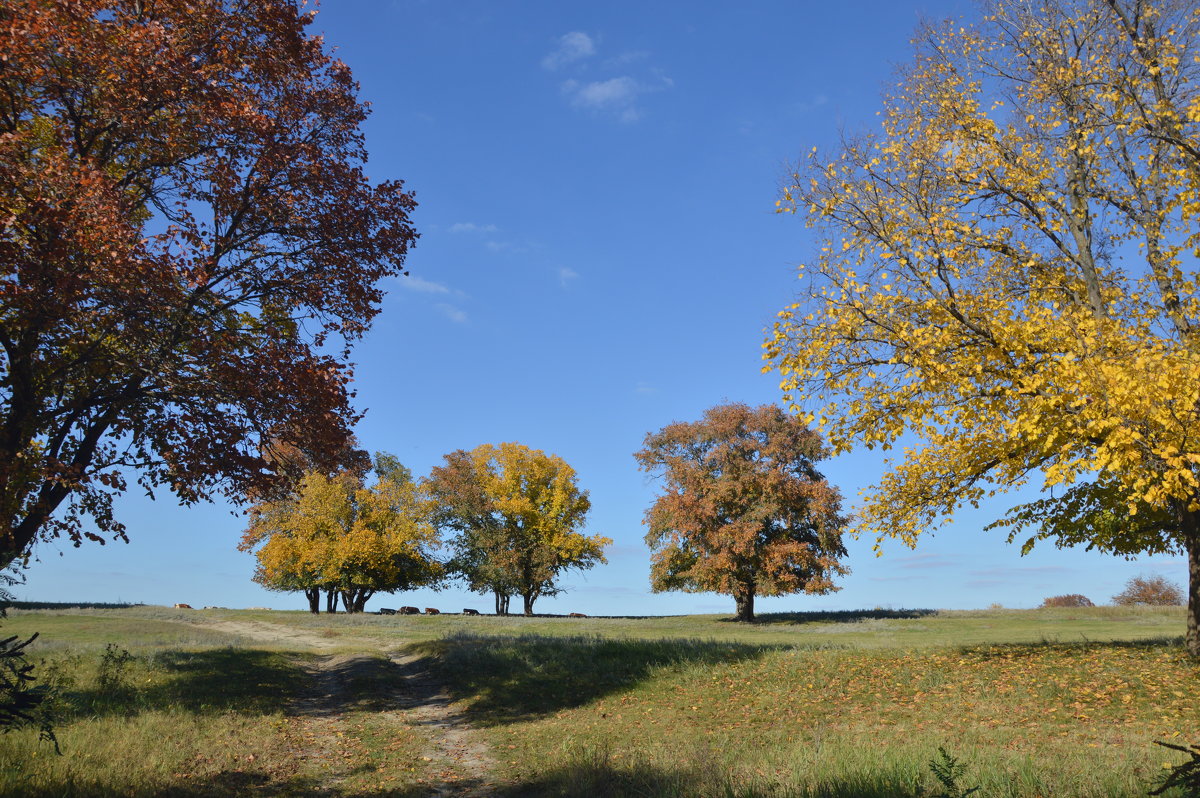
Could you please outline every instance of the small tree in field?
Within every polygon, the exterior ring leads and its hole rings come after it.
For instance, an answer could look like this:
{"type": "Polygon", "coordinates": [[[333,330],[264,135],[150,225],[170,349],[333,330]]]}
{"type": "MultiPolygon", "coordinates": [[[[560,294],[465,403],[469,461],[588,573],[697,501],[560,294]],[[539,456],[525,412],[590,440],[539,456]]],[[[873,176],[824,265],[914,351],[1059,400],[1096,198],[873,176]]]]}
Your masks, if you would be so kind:
{"type": "Polygon", "coordinates": [[[1045,598],[1040,606],[1044,608],[1083,607],[1095,607],[1094,603],[1088,598],[1081,594],[1067,594],[1045,598]]]}
{"type": "Polygon", "coordinates": [[[848,572],[838,559],[846,555],[840,536],[847,519],[840,512],[840,495],[814,467],[828,452],[817,433],[777,407],[730,404],[708,409],[700,422],[672,424],[645,438],[645,448],[634,455],[643,470],[663,477],[667,488],[646,513],[647,543],[652,551],[651,586],[656,591],[717,592],[735,597],[738,621],[753,621],[756,595],[774,596],[800,592],[819,594],[836,590],[831,577],[848,572]]]}
{"type": "Polygon", "coordinates": [[[507,614],[510,596],[521,595],[524,614],[531,616],[536,599],[561,592],[556,580],[567,569],[585,569],[606,561],[603,551],[613,540],[599,535],[586,536],[580,532],[591,504],[586,490],[579,490],[574,469],[561,458],[514,442],[494,445],[483,444],[470,451],[458,450],[445,456],[445,465],[433,468],[423,486],[429,498],[430,513],[435,525],[453,535],[449,542],[453,553],[448,569],[466,581],[470,591],[495,595],[497,614],[507,614]]]}
{"type": "Polygon", "coordinates": [[[1153,606],[1179,606],[1184,604],[1185,595],[1181,587],[1161,576],[1138,576],[1132,578],[1127,582],[1123,591],[1113,597],[1113,603],[1122,606],[1148,605],[1153,606]]]}
{"type": "Polygon", "coordinates": [[[313,471],[304,476],[295,495],[259,503],[251,509],[251,522],[238,548],[254,552],[259,562],[254,580],[271,590],[305,592],[311,612],[318,612],[321,591],[327,592],[327,611],[334,612],[339,597],[347,613],[363,612],[366,601],[376,592],[397,592],[435,584],[444,576],[442,566],[431,555],[439,543],[435,529],[425,516],[426,508],[408,469],[390,455],[378,453],[374,462],[375,482],[368,486],[360,473],[348,470],[331,477],[313,471]]]}

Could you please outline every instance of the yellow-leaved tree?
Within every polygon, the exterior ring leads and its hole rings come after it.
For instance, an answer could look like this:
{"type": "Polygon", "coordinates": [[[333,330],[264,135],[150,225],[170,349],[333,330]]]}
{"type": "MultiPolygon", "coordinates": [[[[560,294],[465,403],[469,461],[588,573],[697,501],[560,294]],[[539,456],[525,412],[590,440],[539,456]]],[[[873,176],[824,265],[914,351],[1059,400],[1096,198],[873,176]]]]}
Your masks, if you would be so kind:
{"type": "Polygon", "coordinates": [[[536,599],[562,591],[556,580],[565,569],[585,569],[606,561],[603,551],[613,541],[600,535],[585,535],[576,530],[583,525],[590,505],[587,491],[578,489],[575,471],[561,458],[514,442],[495,445],[484,444],[470,451],[458,450],[445,456],[445,465],[434,468],[424,483],[435,524],[454,536],[449,540],[453,555],[448,568],[464,580],[472,591],[494,594],[497,614],[507,614],[509,596],[521,595],[524,614],[531,616],[536,599]]]}
{"type": "Polygon", "coordinates": [[[292,496],[256,504],[251,511],[251,522],[238,548],[254,552],[259,561],[254,580],[272,590],[305,592],[312,612],[318,612],[321,591],[339,594],[347,613],[362,612],[366,601],[376,592],[397,592],[438,583],[445,574],[442,565],[432,556],[439,543],[436,529],[426,516],[426,506],[410,473],[393,455],[377,453],[374,459],[375,482],[367,486],[361,473],[350,470],[331,476],[313,471],[306,473],[292,496]]]}
{"type": "Polygon", "coordinates": [[[1195,259],[1200,241],[1200,94],[1197,82],[1200,11],[1194,3],[1171,0],[994,0],[977,26],[928,26],[919,33],[916,59],[884,101],[881,132],[846,141],[830,158],[813,152],[780,198],[780,210],[803,213],[824,241],[820,252],[803,270],[809,296],[782,313],[765,348],[795,409],[817,418],[834,450],[905,445],[857,513],[857,529],[914,543],[918,535],[965,505],[975,505],[995,493],[1041,481],[1044,497],[1017,507],[995,524],[1030,547],[1040,538],[1119,554],[1187,552],[1190,571],[1187,646],[1200,657],[1200,311],[1195,259]]]}

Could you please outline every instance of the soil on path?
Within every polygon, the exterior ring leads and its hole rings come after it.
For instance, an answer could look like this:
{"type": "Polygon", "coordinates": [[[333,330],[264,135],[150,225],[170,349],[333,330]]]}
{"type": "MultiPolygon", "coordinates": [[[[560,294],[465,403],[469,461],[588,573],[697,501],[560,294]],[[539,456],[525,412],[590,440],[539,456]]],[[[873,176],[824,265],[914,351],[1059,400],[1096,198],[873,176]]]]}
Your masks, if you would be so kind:
{"type": "Polygon", "coordinates": [[[351,687],[359,679],[388,686],[384,695],[372,694],[370,700],[375,718],[395,726],[396,734],[419,734],[426,744],[421,760],[429,764],[430,773],[422,783],[428,786],[428,795],[440,798],[484,798],[497,794],[498,787],[491,775],[494,763],[479,731],[470,726],[460,708],[455,706],[446,689],[431,672],[426,659],[398,652],[388,653],[386,662],[371,654],[329,654],[331,649],[346,647],[344,641],[333,640],[289,626],[261,621],[228,620],[201,623],[208,628],[269,644],[306,647],[322,652],[309,666],[311,688],[296,701],[292,710],[299,722],[295,757],[308,763],[306,770],[322,773],[314,794],[337,795],[346,775],[339,767],[347,741],[346,713],[361,708],[362,696],[351,687]],[[380,666],[390,671],[381,679],[380,666]]]}

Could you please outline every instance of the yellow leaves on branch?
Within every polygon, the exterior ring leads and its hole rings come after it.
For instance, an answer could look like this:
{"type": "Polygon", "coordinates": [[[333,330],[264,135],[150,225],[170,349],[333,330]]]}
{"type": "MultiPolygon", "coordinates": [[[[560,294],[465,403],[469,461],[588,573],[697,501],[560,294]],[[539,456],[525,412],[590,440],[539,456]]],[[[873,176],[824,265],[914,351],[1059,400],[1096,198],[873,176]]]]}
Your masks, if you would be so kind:
{"type": "Polygon", "coordinates": [[[1059,498],[1015,511],[1005,524],[1121,552],[1178,547],[1169,518],[1200,511],[1200,300],[1194,263],[1200,244],[1200,96],[1196,82],[1200,11],[1187,4],[1108,2],[1050,2],[1038,11],[1014,0],[996,0],[993,15],[976,28],[931,28],[921,34],[924,45],[894,94],[885,98],[881,133],[849,141],[828,163],[811,154],[783,195],[779,208],[803,214],[825,241],[816,258],[805,266],[809,298],[782,311],[763,348],[792,407],[819,421],[835,452],[858,446],[890,448],[904,436],[918,437],[864,501],[857,529],[908,541],[958,508],[1024,484],[1036,474],[1059,498]]]}

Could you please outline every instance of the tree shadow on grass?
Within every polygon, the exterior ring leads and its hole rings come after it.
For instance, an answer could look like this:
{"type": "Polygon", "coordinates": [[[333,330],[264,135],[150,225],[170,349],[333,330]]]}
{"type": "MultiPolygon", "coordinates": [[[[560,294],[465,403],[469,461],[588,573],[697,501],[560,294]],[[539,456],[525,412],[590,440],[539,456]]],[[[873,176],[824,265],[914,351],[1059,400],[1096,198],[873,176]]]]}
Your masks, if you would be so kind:
{"type": "Polygon", "coordinates": [[[237,713],[259,715],[282,710],[307,682],[309,678],[301,667],[279,652],[237,648],[216,648],[196,651],[165,651],[154,654],[150,667],[167,671],[168,680],[157,679],[150,686],[137,684],[134,668],[117,671],[103,688],[98,682],[70,686],[63,690],[55,712],[57,722],[66,722],[82,716],[133,715],[143,711],[177,708],[198,714],[237,713]]]}
{"type": "Polygon", "coordinates": [[[793,647],[779,644],[758,644],[680,639],[618,639],[582,636],[489,636],[461,633],[443,639],[412,644],[405,650],[432,658],[438,675],[456,700],[469,699],[471,722],[490,727],[521,721],[588,704],[602,697],[635,685],[659,669],[736,662],[760,657],[769,652],[793,647]]]}
{"type": "Polygon", "coordinates": [[[959,646],[954,649],[960,654],[976,656],[982,659],[1005,658],[1053,653],[1070,656],[1084,656],[1101,649],[1117,649],[1149,651],[1162,649],[1171,650],[1183,657],[1187,656],[1184,636],[1159,636],[1149,638],[1125,640],[1105,640],[1044,638],[1038,642],[989,643],[959,646]]]}
{"type": "MultiPolygon", "coordinates": [[[[765,613],[758,614],[752,624],[763,625],[792,625],[816,623],[849,623],[871,620],[914,619],[936,615],[938,611],[931,609],[908,609],[892,610],[877,609],[871,610],[795,612],[765,613]]],[[[739,622],[734,618],[728,618],[721,621],[731,623],[739,622]]]]}

